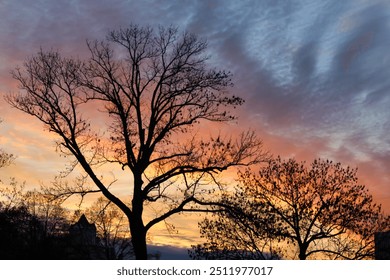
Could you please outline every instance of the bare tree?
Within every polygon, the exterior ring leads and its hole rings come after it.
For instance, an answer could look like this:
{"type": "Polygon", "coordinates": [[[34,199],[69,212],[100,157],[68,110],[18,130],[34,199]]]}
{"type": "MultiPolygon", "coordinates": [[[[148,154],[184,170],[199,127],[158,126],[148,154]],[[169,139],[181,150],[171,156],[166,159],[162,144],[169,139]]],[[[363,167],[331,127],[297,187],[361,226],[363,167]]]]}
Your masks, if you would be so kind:
{"type": "Polygon", "coordinates": [[[204,257],[205,253],[210,254],[212,248],[225,248],[228,241],[233,238],[236,248],[248,248],[249,252],[254,252],[255,244],[261,244],[270,239],[274,241],[272,248],[287,258],[310,259],[370,259],[374,257],[374,232],[389,230],[390,218],[381,212],[381,206],[374,203],[372,197],[364,186],[357,184],[356,170],[327,160],[315,160],[309,168],[304,162],[300,163],[293,159],[285,161],[278,158],[273,160],[256,175],[249,170],[239,175],[242,186],[233,196],[226,198],[235,209],[233,216],[230,211],[220,212],[217,219],[200,223],[201,231],[207,234],[208,242],[195,248],[192,253],[196,257],[204,257]],[[241,235],[232,237],[238,228],[241,235]],[[223,228],[227,225],[234,225],[234,228],[223,228]],[[247,236],[244,240],[239,236],[247,236]]]}
{"type": "Polygon", "coordinates": [[[26,190],[26,186],[25,182],[19,183],[15,178],[11,178],[8,185],[0,188],[0,205],[4,210],[17,209],[23,209],[42,223],[42,232],[44,237],[62,235],[66,232],[69,225],[67,221],[68,212],[61,205],[62,201],[56,200],[52,200],[51,196],[37,190],[26,190]]]}
{"type": "Polygon", "coordinates": [[[253,204],[247,194],[238,190],[232,195],[226,195],[221,202],[221,206],[215,208],[216,212],[199,223],[200,232],[202,237],[207,240],[203,244],[193,245],[189,253],[191,259],[222,260],[251,259],[256,260],[275,259],[279,259],[280,253],[274,243],[273,226],[273,221],[264,213],[258,209],[253,209],[253,204]]]}
{"type": "Polygon", "coordinates": [[[218,174],[230,167],[255,163],[262,159],[261,143],[252,132],[246,132],[235,138],[216,135],[207,139],[198,131],[199,127],[205,126],[210,122],[227,122],[235,118],[228,110],[244,103],[241,98],[230,94],[227,89],[231,84],[230,73],[207,68],[206,42],[189,33],[179,34],[176,28],[160,28],[156,31],[151,28],[132,25],[128,28],[112,31],[104,41],[87,41],[91,57],[86,60],[63,58],[57,51],[41,52],[27,60],[23,68],[16,69],[12,76],[19,81],[22,92],[18,95],[8,96],[7,100],[14,107],[36,117],[45,124],[47,129],[59,136],[58,147],[63,154],[72,155],[101,193],[124,212],[129,222],[133,246],[137,260],[147,258],[146,233],[155,225],[176,213],[190,211],[205,211],[212,202],[208,194],[222,186],[218,180],[218,174]],[[128,174],[131,202],[129,207],[120,196],[114,193],[110,184],[101,179],[99,167],[108,163],[115,164],[128,174]],[[165,206],[161,213],[151,220],[145,221],[144,216],[145,204],[162,201],[165,206]],[[92,109],[106,113],[106,127],[99,129],[84,109],[92,109]]]}
{"type": "Polygon", "coordinates": [[[0,168],[3,167],[4,167],[8,165],[12,162],[13,158],[14,158],[12,154],[9,154],[5,152],[1,149],[0,150],[0,168]]]}
{"type": "Polygon", "coordinates": [[[0,206],[4,209],[8,210],[13,208],[24,207],[24,200],[23,198],[25,194],[25,182],[21,183],[19,183],[16,179],[12,177],[7,185],[1,186],[0,191],[0,206]]]}
{"type": "Polygon", "coordinates": [[[100,196],[92,206],[87,209],[87,214],[89,218],[95,225],[97,230],[97,234],[100,240],[100,244],[105,250],[107,259],[127,259],[134,256],[129,238],[130,233],[125,214],[115,205],[110,201],[100,196]]]}
{"type": "MultiPolygon", "coordinates": [[[[11,164],[14,159],[14,156],[11,154],[7,153],[0,148],[0,168],[4,167],[10,164],[11,164]]],[[[1,118],[0,120],[0,124],[2,122],[1,118]]]]}
{"type": "Polygon", "coordinates": [[[53,200],[51,196],[34,189],[27,191],[21,196],[22,204],[30,214],[38,218],[41,223],[42,223],[44,236],[60,236],[65,234],[68,230],[69,225],[68,218],[69,214],[67,210],[61,205],[62,201],[58,200],[53,200]]]}
{"type": "Polygon", "coordinates": [[[54,201],[43,193],[36,190],[26,190],[25,183],[19,183],[12,177],[7,187],[0,186],[0,231],[2,251],[0,258],[9,259],[15,258],[16,259],[62,259],[67,257],[67,245],[66,241],[69,225],[67,218],[68,214],[67,210],[62,208],[59,201],[54,201]]]}

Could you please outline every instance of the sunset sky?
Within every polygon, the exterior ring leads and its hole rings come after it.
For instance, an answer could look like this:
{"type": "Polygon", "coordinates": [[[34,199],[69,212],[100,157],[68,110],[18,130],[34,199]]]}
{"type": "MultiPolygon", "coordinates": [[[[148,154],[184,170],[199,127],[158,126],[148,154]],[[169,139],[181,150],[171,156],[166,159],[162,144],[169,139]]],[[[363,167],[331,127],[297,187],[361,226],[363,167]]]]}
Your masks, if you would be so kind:
{"type": "MultiPolygon", "coordinates": [[[[177,25],[182,31],[187,30],[207,39],[211,66],[231,71],[234,76],[234,93],[247,101],[237,112],[239,118],[238,127],[255,129],[264,142],[265,146],[272,154],[309,161],[319,157],[330,159],[357,168],[360,182],[368,187],[378,203],[382,204],[386,213],[390,214],[390,2],[385,0],[321,0],[205,1],[137,1],[115,0],[105,1],[83,0],[35,0],[0,0],[0,118],[4,120],[0,127],[0,148],[17,156],[13,165],[0,170],[0,178],[5,179],[12,176],[32,187],[39,187],[40,183],[48,183],[63,169],[65,161],[56,153],[52,135],[36,120],[10,107],[3,99],[4,95],[18,91],[17,85],[10,75],[10,71],[23,63],[25,58],[34,54],[41,48],[59,50],[66,55],[81,57],[87,56],[86,39],[103,39],[109,30],[127,26],[131,23],[155,26],[177,25]]],[[[172,244],[186,244],[199,230],[179,227],[181,234],[172,244]]],[[[185,218],[179,216],[178,223],[183,222],[185,218]]],[[[161,240],[167,240],[161,230],[161,240]]]]}

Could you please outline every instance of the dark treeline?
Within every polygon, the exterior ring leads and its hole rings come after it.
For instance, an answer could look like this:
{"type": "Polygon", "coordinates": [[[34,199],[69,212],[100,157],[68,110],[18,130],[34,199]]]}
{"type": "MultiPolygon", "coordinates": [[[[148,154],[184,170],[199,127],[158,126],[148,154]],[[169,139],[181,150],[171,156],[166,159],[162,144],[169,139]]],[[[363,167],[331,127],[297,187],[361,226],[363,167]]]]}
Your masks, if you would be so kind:
{"type": "Polygon", "coordinates": [[[1,207],[0,212],[0,244],[1,248],[0,253],[0,259],[66,259],[70,240],[66,234],[58,234],[45,232],[45,225],[38,217],[29,213],[25,207],[19,207],[5,208],[1,207]]]}
{"type": "Polygon", "coordinates": [[[54,201],[38,191],[23,191],[24,186],[18,186],[16,180],[11,180],[11,188],[2,188],[0,192],[0,259],[91,259],[127,259],[133,257],[128,233],[120,230],[124,225],[123,220],[111,203],[99,198],[91,207],[84,210],[92,222],[88,222],[85,216],[78,210],[72,212],[62,207],[60,201],[54,201]]]}

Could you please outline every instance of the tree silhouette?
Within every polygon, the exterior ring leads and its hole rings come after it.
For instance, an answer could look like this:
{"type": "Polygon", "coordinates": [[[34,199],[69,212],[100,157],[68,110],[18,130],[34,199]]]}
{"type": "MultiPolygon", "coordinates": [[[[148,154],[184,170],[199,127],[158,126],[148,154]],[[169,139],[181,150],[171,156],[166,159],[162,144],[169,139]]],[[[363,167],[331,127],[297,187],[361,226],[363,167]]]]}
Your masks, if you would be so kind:
{"type": "Polygon", "coordinates": [[[214,220],[206,220],[200,224],[202,233],[207,233],[208,242],[193,249],[192,254],[194,258],[208,256],[216,247],[221,253],[221,248],[225,248],[229,240],[233,238],[236,248],[247,248],[248,252],[253,252],[256,244],[267,244],[266,252],[272,249],[288,258],[349,259],[369,259],[374,257],[374,233],[388,229],[390,219],[382,213],[380,205],[375,204],[372,197],[364,186],[357,184],[356,170],[327,160],[314,160],[310,167],[293,159],[284,161],[278,158],[273,160],[256,175],[249,170],[240,174],[240,180],[242,187],[232,196],[225,198],[225,203],[229,203],[234,210],[220,212],[214,220]],[[233,233],[238,231],[240,235],[232,237],[233,233]],[[234,228],[225,228],[231,224],[234,228]]]}
{"type": "Polygon", "coordinates": [[[0,168],[3,167],[7,166],[8,165],[12,162],[13,158],[13,155],[11,154],[9,154],[5,152],[1,149],[0,150],[0,168]]]}
{"type": "MultiPolygon", "coordinates": [[[[7,153],[0,148],[0,168],[4,167],[10,164],[11,164],[14,159],[14,156],[11,154],[7,153]]],[[[1,118],[0,120],[0,124],[2,122],[1,118]]]]}
{"type": "Polygon", "coordinates": [[[129,238],[129,228],[128,228],[125,214],[114,204],[103,197],[101,197],[96,200],[94,204],[85,211],[93,224],[94,223],[97,229],[97,234],[100,240],[100,244],[105,250],[107,259],[122,259],[132,257],[134,256],[129,238]]]}
{"type": "Polygon", "coordinates": [[[68,233],[69,224],[67,220],[67,211],[59,205],[57,201],[53,201],[43,194],[35,190],[25,191],[25,183],[19,183],[12,177],[7,187],[3,186],[0,189],[0,232],[1,248],[0,259],[62,259],[67,258],[66,251],[67,247],[66,240],[68,233]]]}
{"type": "Polygon", "coordinates": [[[0,244],[2,249],[0,253],[0,259],[121,259],[133,257],[131,244],[128,238],[129,232],[128,226],[124,224],[125,215],[117,207],[107,200],[100,198],[85,212],[91,218],[93,226],[97,228],[97,234],[96,244],[89,244],[90,240],[96,240],[87,235],[87,239],[80,238],[80,232],[71,231],[81,215],[79,210],[75,211],[73,220],[68,211],[60,205],[61,200],[54,200],[42,192],[35,190],[25,190],[25,184],[20,184],[12,178],[8,187],[0,187],[0,244]]]}
{"type": "Polygon", "coordinates": [[[42,228],[38,219],[32,215],[23,207],[2,208],[0,203],[0,244],[2,249],[0,253],[0,259],[37,259],[41,258],[42,250],[40,250],[40,244],[42,233],[42,228]]]}
{"type": "Polygon", "coordinates": [[[273,245],[273,238],[275,237],[270,234],[273,230],[272,220],[261,212],[257,212],[258,209],[252,209],[253,204],[249,202],[247,195],[241,192],[237,192],[232,196],[225,196],[221,202],[221,208],[211,217],[207,217],[199,224],[201,236],[207,240],[204,244],[195,245],[189,250],[189,254],[192,259],[221,260],[243,260],[241,259],[252,260],[279,259],[279,252],[273,245]]]}
{"type": "MultiPolygon", "coordinates": [[[[147,259],[146,234],[155,225],[176,213],[188,211],[206,211],[213,200],[207,195],[220,187],[217,174],[230,167],[255,163],[262,160],[261,143],[252,132],[246,132],[235,138],[216,135],[206,139],[198,130],[212,122],[227,122],[235,118],[228,110],[244,103],[241,98],[230,94],[227,89],[231,84],[231,73],[207,68],[206,42],[191,33],[180,34],[176,28],[159,28],[156,32],[153,28],[130,25],[131,27],[110,32],[104,41],[87,41],[91,57],[86,60],[62,57],[57,51],[42,51],[27,60],[22,68],[17,68],[12,76],[19,81],[22,92],[16,95],[9,95],[6,100],[16,108],[34,116],[44,123],[47,129],[58,136],[58,150],[63,154],[73,156],[76,160],[72,169],[79,164],[97,189],[124,212],[129,222],[133,247],[137,259],[147,259]],[[114,190],[113,186],[102,178],[100,166],[111,162],[128,174],[131,203],[129,207],[114,190]],[[144,206],[155,202],[163,202],[161,213],[149,220],[144,219],[144,206]],[[94,122],[97,113],[105,113],[105,125],[94,122]],[[88,115],[92,108],[96,108],[95,116],[88,115]]],[[[93,191],[76,188],[74,193],[93,191]]],[[[71,187],[63,193],[73,193],[71,187]]]]}
{"type": "Polygon", "coordinates": [[[23,199],[21,203],[27,210],[30,214],[38,218],[41,223],[42,223],[44,236],[60,236],[66,234],[68,231],[69,225],[68,218],[69,212],[61,205],[61,201],[53,200],[50,196],[43,193],[34,189],[34,190],[25,191],[20,198],[23,199]]]}

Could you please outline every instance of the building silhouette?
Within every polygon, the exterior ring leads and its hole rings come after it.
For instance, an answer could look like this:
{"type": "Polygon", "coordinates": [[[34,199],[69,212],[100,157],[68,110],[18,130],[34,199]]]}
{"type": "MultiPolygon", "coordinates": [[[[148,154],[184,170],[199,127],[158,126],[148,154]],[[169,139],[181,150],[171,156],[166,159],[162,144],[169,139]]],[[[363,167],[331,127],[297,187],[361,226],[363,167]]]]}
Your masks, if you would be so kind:
{"type": "Polygon", "coordinates": [[[76,223],[70,226],[69,231],[70,237],[73,244],[73,245],[88,246],[92,246],[96,245],[97,241],[96,231],[96,227],[94,223],[89,223],[87,219],[83,213],[82,215],[76,223]]]}
{"type": "Polygon", "coordinates": [[[379,232],[375,233],[374,240],[375,238],[375,259],[378,260],[390,260],[390,231],[386,231],[388,232],[379,232]]]}
{"type": "Polygon", "coordinates": [[[127,240],[117,240],[117,242],[112,243],[98,238],[95,224],[89,222],[84,214],[82,214],[77,222],[69,227],[68,259],[88,259],[92,260],[103,259],[130,259],[134,258],[130,244],[127,240]]]}

